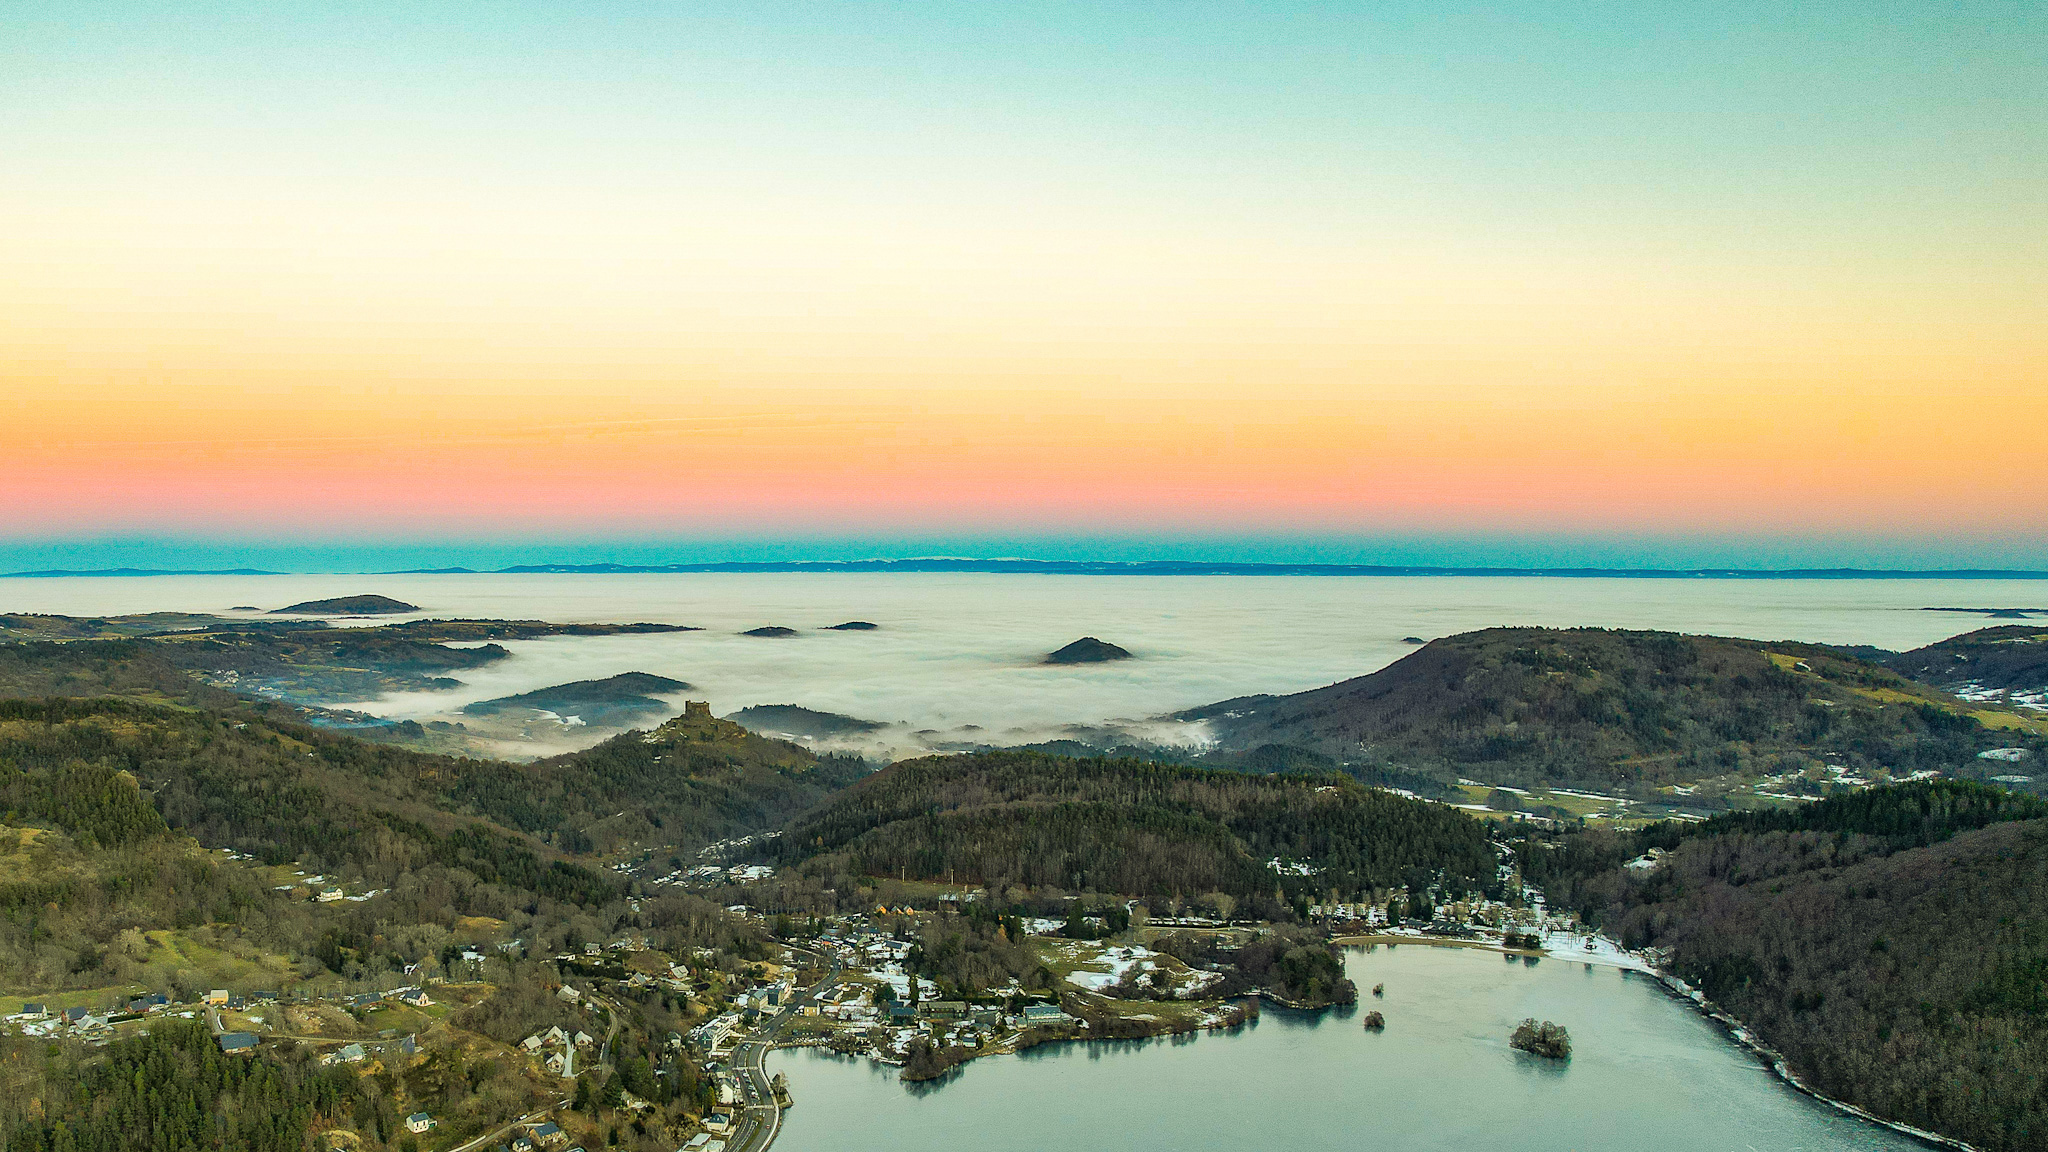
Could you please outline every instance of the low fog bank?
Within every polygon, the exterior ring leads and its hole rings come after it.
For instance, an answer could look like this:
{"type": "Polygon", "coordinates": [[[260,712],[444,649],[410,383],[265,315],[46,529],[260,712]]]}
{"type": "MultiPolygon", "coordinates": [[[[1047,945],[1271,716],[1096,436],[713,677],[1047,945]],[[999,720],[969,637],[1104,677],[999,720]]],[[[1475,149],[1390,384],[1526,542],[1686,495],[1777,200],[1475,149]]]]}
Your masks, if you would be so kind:
{"type": "Polygon", "coordinates": [[[273,607],[322,597],[376,593],[421,606],[419,617],[688,624],[704,631],[505,642],[511,658],[460,673],[460,688],[331,703],[389,719],[460,723],[504,754],[524,758],[587,746],[618,732],[571,716],[524,715],[490,725],[461,711],[469,704],[636,670],[689,683],[690,691],[659,696],[677,713],[684,698],[708,700],[720,716],[758,705],[791,705],[882,724],[873,731],[806,738],[815,747],[887,760],[926,751],[1075,739],[1097,746],[1131,743],[1193,749],[1208,740],[1204,728],[1156,719],[1180,710],[1246,694],[1295,692],[1373,671],[1414,650],[1404,637],[1430,638],[1497,625],[1591,625],[1911,648],[1966,630],[1975,622],[1920,607],[1980,602],[2048,603],[2048,581],[1246,577],[1092,577],[972,574],[773,574],[183,577],[0,581],[0,601],[13,610],[87,616],[149,611],[220,612],[237,605],[273,607]],[[1127,648],[1135,658],[1103,665],[1045,666],[1043,657],[1086,635],[1127,648]],[[878,624],[874,630],[833,630],[855,620],[878,624]],[[792,635],[745,635],[779,627],[792,635]]]}

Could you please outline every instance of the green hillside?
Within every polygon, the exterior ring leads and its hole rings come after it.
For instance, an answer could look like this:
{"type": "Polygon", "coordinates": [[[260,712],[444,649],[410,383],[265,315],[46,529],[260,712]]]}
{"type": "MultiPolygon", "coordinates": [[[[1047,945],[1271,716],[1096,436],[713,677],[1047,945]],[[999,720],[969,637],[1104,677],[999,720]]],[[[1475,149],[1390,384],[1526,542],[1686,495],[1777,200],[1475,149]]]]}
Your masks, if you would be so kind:
{"type": "Polygon", "coordinates": [[[1997,771],[1976,755],[1993,747],[2048,748],[2048,725],[2019,714],[1971,705],[1881,666],[1812,645],[1616,630],[1500,628],[1439,639],[1374,674],[1291,696],[1241,698],[1181,714],[1183,719],[1208,721],[1230,753],[1274,744],[1326,755],[1355,769],[1389,768],[1430,773],[1445,782],[1467,775],[1491,782],[1651,789],[1723,776],[1790,775],[1828,766],[1852,775],[1901,777],[1920,770],[1967,776],[1997,771]]]}
{"type": "Polygon", "coordinates": [[[1528,872],[1544,877],[1554,899],[1591,917],[1631,946],[1666,949],[1671,969],[1751,1027],[1817,1089],[1885,1116],[1994,1149],[2032,1149],[2048,1141],[2048,1085],[2039,1072],[2048,1061],[2048,802],[1970,783],[1924,782],[1859,792],[1788,811],[1734,814],[1686,828],[1664,825],[1629,837],[1595,832],[1521,845],[1528,872]],[[1613,866],[1653,846],[1671,853],[1649,869],[1613,866]]]}
{"type": "Polygon", "coordinates": [[[1218,891],[1278,914],[1274,892],[1354,894],[1371,888],[1421,883],[1441,872],[1456,885],[1479,888],[1493,880],[1495,857],[1482,823],[1454,810],[1371,790],[1343,777],[1265,777],[1129,760],[1076,759],[1025,751],[907,760],[876,773],[790,825],[777,845],[783,861],[828,874],[955,880],[991,886],[1048,887],[1150,897],[1194,896],[1218,891]]]}

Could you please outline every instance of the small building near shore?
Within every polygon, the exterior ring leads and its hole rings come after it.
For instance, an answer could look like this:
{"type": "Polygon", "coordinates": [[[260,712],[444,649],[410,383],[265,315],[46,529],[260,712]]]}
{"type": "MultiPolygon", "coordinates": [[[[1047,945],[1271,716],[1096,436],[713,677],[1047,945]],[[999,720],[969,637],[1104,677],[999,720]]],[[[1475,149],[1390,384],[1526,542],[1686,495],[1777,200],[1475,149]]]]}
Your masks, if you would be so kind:
{"type": "Polygon", "coordinates": [[[1024,1006],[1022,1015],[1025,1025],[1051,1025],[1063,1023],[1070,1018],[1057,1004],[1038,1003],[1024,1006]]]}

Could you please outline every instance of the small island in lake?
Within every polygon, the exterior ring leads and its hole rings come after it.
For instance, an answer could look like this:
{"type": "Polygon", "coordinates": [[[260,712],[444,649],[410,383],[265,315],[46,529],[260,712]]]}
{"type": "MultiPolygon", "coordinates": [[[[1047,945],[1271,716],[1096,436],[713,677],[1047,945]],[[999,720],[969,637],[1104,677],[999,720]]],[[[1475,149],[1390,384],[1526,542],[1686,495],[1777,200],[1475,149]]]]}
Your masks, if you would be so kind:
{"type": "Polygon", "coordinates": [[[854,620],[831,626],[828,630],[847,631],[862,631],[877,630],[879,626],[872,622],[861,620],[854,620]]]}
{"type": "Polygon", "coordinates": [[[765,638],[784,638],[793,637],[798,634],[795,629],[783,626],[764,626],[744,631],[740,635],[765,638]]]}
{"type": "Polygon", "coordinates": [[[1570,1038],[1564,1026],[1548,1021],[1538,1022],[1533,1018],[1526,1018],[1512,1033],[1510,1047],[1551,1059],[1569,1059],[1571,1054],[1570,1038]]]}
{"type": "Polygon", "coordinates": [[[1132,654],[1120,646],[1089,636],[1073,642],[1044,657],[1043,663],[1050,665],[1066,665],[1107,662],[1133,658],[1132,654]]]}
{"type": "Polygon", "coordinates": [[[1367,1013],[1363,1021],[1364,1030],[1381,1031],[1385,1029],[1385,1020],[1382,1013],[1375,1010],[1367,1013]]]}
{"type": "Polygon", "coordinates": [[[272,611],[272,614],[345,615],[371,615],[403,613],[421,611],[419,606],[377,594],[363,594],[302,602],[272,611]]]}

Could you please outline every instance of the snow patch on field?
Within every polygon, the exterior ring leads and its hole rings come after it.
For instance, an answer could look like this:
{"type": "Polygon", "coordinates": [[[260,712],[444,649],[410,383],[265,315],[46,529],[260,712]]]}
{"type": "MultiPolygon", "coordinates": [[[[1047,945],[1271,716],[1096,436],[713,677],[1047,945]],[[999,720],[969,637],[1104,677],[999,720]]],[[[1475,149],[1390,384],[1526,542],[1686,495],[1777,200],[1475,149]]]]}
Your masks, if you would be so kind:
{"type": "Polygon", "coordinates": [[[1583,933],[1549,932],[1543,936],[1543,949],[1551,957],[1651,973],[1655,970],[1642,958],[1624,950],[1619,945],[1603,936],[1587,936],[1583,933]]]}
{"type": "Polygon", "coordinates": [[[1088,964],[1107,966],[1107,972],[1078,967],[1068,978],[1070,982],[1080,987],[1099,992],[1117,986],[1131,970],[1150,971],[1164,958],[1158,953],[1146,948],[1133,946],[1109,948],[1088,964]]]}

